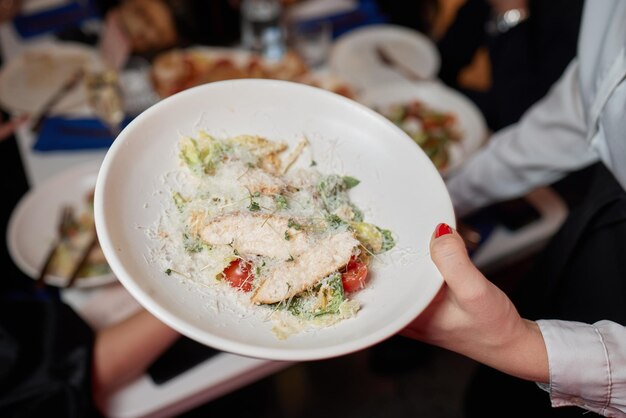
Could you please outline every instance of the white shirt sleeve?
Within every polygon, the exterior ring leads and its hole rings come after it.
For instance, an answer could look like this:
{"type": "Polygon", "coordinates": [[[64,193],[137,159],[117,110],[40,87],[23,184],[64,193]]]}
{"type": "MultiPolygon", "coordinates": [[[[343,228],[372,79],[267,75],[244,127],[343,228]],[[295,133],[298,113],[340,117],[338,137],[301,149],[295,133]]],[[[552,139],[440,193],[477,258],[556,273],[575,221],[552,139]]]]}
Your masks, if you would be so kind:
{"type": "Polygon", "coordinates": [[[561,78],[544,98],[529,109],[518,123],[494,134],[487,145],[466,162],[463,166],[446,181],[457,215],[461,217],[483,206],[499,201],[521,196],[541,185],[547,185],[563,177],[569,172],[584,167],[597,160],[598,156],[589,146],[586,140],[586,126],[580,90],[577,62],[574,60],[568,67],[561,78]]]}
{"type": "Polygon", "coordinates": [[[600,321],[592,325],[577,322],[554,320],[539,320],[538,322],[547,348],[550,373],[550,385],[548,389],[553,406],[578,406],[605,416],[614,417],[626,417],[626,327],[610,321],[600,321]]]}

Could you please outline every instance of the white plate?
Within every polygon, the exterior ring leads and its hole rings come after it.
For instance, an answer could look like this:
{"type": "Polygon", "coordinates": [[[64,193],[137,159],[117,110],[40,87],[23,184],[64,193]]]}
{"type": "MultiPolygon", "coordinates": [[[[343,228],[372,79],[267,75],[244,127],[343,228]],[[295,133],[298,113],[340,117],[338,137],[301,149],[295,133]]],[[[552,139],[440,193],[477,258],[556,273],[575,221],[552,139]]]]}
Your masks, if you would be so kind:
{"type": "MultiPolygon", "coordinates": [[[[62,206],[69,205],[77,209],[78,213],[85,207],[85,197],[95,186],[99,164],[89,163],[68,169],[31,190],[23,197],[15,208],[10,218],[7,233],[7,241],[10,254],[17,266],[26,274],[34,279],[38,276],[40,268],[57,235],[56,230],[62,206]]],[[[75,287],[94,287],[114,282],[117,278],[110,272],[109,274],[82,279],[77,279],[75,287]]],[[[68,279],[48,274],[45,282],[54,286],[64,286],[68,279]]]]}
{"type": "Polygon", "coordinates": [[[455,218],[449,196],[440,175],[420,148],[402,131],[379,114],[353,101],[318,88],[278,80],[233,80],[207,84],[181,92],[156,104],[131,122],[118,137],[106,156],[97,181],[95,200],[96,226],[105,256],[120,281],[143,306],[161,320],[190,338],[225,351],[252,357],[280,360],[313,360],[341,355],[368,347],[398,332],[427,306],[443,282],[428,253],[431,233],[440,221],[454,225],[455,218]],[[272,332],[270,320],[240,315],[237,309],[192,282],[166,275],[159,263],[151,263],[150,249],[157,246],[144,229],[155,224],[171,197],[163,183],[163,175],[179,167],[177,145],[180,133],[194,135],[199,128],[222,138],[242,134],[256,134],[295,145],[305,134],[310,141],[312,154],[321,172],[350,174],[360,179],[362,183],[350,192],[352,201],[366,212],[366,220],[395,232],[398,245],[373,263],[371,285],[354,296],[363,304],[356,317],[327,328],[307,331],[279,341],[272,332]]]}
{"type": "Polygon", "coordinates": [[[380,62],[376,53],[376,46],[382,46],[395,58],[414,70],[418,74],[426,78],[435,78],[440,66],[440,58],[437,49],[429,38],[417,31],[404,27],[385,24],[379,25],[370,25],[350,31],[338,38],[332,49],[329,63],[331,70],[344,79],[349,80],[359,88],[366,88],[373,85],[402,81],[404,77],[393,69],[389,68],[380,62]]]}
{"type": "Polygon", "coordinates": [[[449,165],[441,171],[442,175],[448,175],[460,167],[467,158],[481,147],[486,139],[488,134],[487,126],[481,112],[471,101],[461,94],[438,82],[420,82],[418,83],[398,83],[366,89],[359,98],[360,102],[372,108],[384,108],[390,105],[406,103],[416,99],[421,101],[436,110],[452,113],[456,115],[462,137],[460,141],[451,144],[449,150],[449,165]]]}
{"type": "MultiPolygon", "coordinates": [[[[0,104],[11,111],[35,114],[48,99],[52,97],[55,93],[72,74],[81,67],[98,68],[101,64],[95,49],[81,44],[72,43],[51,42],[26,48],[21,54],[8,61],[0,74],[0,104]]],[[[53,113],[64,113],[78,111],[87,104],[85,89],[82,82],[72,90],[66,94],[53,109],[53,113]]]]}

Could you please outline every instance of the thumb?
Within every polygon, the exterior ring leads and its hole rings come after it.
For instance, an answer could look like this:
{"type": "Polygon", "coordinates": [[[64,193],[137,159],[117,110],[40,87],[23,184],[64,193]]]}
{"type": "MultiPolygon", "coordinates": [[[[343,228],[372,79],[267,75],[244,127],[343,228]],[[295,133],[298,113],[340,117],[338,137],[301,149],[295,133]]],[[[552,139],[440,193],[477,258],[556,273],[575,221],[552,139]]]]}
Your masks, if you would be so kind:
{"type": "Polygon", "coordinates": [[[439,224],[436,228],[431,240],[430,247],[431,258],[442,275],[446,283],[453,293],[459,296],[471,297],[474,291],[480,291],[486,280],[482,274],[473,264],[470,259],[464,242],[461,236],[454,230],[446,224],[439,224]]]}

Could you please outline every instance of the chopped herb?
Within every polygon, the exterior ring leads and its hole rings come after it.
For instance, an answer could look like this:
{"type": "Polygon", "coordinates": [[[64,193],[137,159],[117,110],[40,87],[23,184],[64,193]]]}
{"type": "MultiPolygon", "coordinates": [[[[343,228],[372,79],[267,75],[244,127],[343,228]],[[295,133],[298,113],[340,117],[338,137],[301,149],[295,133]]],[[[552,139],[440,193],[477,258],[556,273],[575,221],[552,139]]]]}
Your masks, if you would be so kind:
{"type": "Polygon", "coordinates": [[[340,217],[334,214],[331,214],[326,217],[326,220],[331,228],[336,229],[338,228],[345,223],[340,217]]]}
{"type": "Polygon", "coordinates": [[[234,248],[233,251],[234,255],[238,257],[240,256],[240,254],[237,249],[234,248]]]}
{"type": "Polygon", "coordinates": [[[183,243],[185,250],[189,253],[197,253],[203,250],[208,248],[207,244],[202,241],[198,236],[191,237],[188,233],[183,233],[183,243]]]}
{"type": "Polygon", "coordinates": [[[164,271],[168,276],[171,276],[173,272],[174,273],[187,279],[189,279],[190,278],[186,275],[179,271],[174,270],[174,269],[169,268],[164,271]]]}
{"type": "Polygon", "coordinates": [[[261,194],[260,191],[255,191],[257,192],[252,193],[252,197],[260,197],[261,194]]]}
{"type": "Polygon", "coordinates": [[[395,241],[390,230],[386,229],[379,229],[383,236],[382,252],[387,251],[394,247],[395,245],[395,241]]]}
{"type": "Polygon", "coordinates": [[[288,205],[286,198],[282,195],[279,194],[274,196],[274,200],[277,209],[285,209],[289,206],[288,205]]]}
{"type": "Polygon", "coordinates": [[[348,189],[350,189],[356,186],[360,183],[360,180],[350,176],[343,176],[343,181],[345,185],[348,189]]]}
{"type": "Polygon", "coordinates": [[[294,258],[291,254],[290,257],[286,260],[284,261],[289,262],[293,262],[294,260],[294,258]]]}
{"type": "Polygon", "coordinates": [[[318,163],[314,160],[311,160],[310,165],[310,167],[316,166],[317,164],[318,163]]]}
{"type": "Polygon", "coordinates": [[[299,231],[300,230],[302,229],[302,225],[296,222],[291,218],[288,221],[288,227],[299,231]]]}
{"type": "Polygon", "coordinates": [[[255,201],[251,201],[250,205],[248,207],[249,210],[253,212],[257,212],[261,210],[260,205],[255,201]]]}
{"type": "Polygon", "coordinates": [[[288,230],[285,230],[284,237],[285,240],[289,241],[291,238],[290,234],[289,234],[288,230]]]}
{"type": "Polygon", "coordinates": [[[317,186],[318,192],[326,210],[332,213],[340,207],[349,201],[347,193],[348,188],[343,177],[336,175],[328,175],[320,180],[317,186]]]}

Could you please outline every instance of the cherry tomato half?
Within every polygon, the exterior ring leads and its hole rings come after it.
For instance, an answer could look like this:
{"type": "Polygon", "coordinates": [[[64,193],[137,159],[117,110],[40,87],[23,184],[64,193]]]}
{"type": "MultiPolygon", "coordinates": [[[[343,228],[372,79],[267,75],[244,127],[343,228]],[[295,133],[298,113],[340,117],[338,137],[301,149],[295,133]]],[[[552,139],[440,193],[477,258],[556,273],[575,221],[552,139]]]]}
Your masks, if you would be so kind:
{"type": "Polygon", "coordinates": [[[345,272],[342,273],[342,283],[345,292],[354,292],[362,289],[365,287],[368,271],[367,265],[364,262],[353,256],[350,260],[346,267],[345,272]]]}
{"type": "Polygon", "coordinates": [[[241,259],[236,259],[230,263],[222,273],[223,277],[227,280],[232,287],[239,289],[245,292],[248,292],[252,290],[252,283],[254,276],[251,270],[251,264],[241,259]]]}

